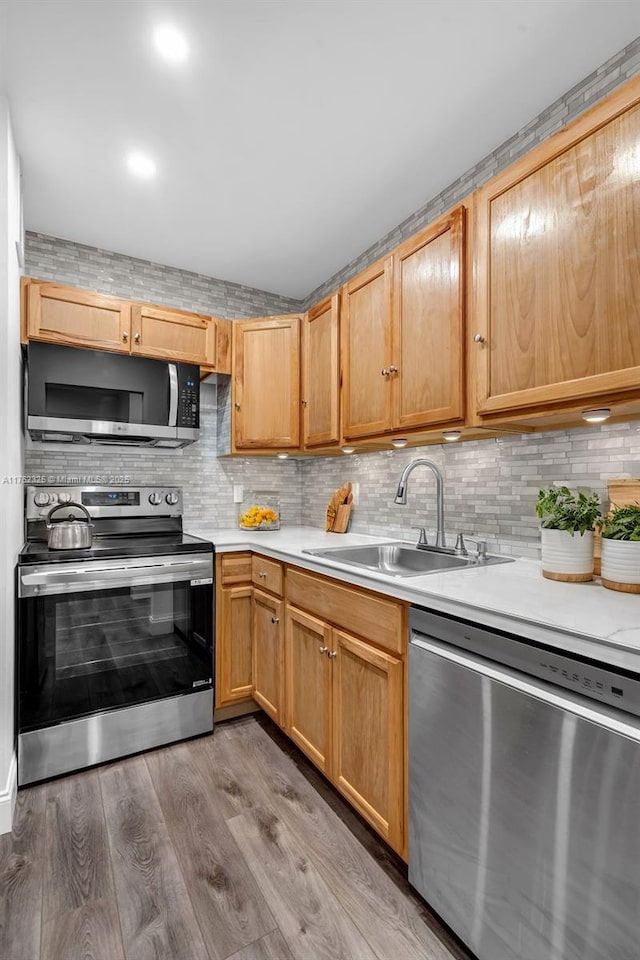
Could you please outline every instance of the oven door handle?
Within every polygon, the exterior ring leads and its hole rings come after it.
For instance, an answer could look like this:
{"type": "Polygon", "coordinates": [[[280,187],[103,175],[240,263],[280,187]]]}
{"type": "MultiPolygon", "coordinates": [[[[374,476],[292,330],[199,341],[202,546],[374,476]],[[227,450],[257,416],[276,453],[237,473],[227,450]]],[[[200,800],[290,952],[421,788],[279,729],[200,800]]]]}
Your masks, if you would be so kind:
{"type": "Polygon", "coordinates": [[[107,590],[123,587],[174,583],[187,580],[213,583],[213,564],[211,555],[205,553],[203,557],[180,561],[166,561],[159,563],[101,566],[89,562],[82,566],[64,569],[22,569],[20,573],[19,597],[43,596],[67,593],[107,590]]]}

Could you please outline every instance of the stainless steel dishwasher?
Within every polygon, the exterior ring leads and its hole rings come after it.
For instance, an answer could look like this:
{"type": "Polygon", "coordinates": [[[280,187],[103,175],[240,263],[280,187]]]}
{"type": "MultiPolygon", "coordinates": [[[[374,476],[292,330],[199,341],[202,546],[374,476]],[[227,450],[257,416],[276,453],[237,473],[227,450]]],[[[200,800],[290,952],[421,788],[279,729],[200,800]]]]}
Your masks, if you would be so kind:
{"type": "Polygon", "coordinates": [[[409,666],[409,881],[481,960],[640,960],[640,676],[484,627],[420,609],[412,609],[409,666]]]}

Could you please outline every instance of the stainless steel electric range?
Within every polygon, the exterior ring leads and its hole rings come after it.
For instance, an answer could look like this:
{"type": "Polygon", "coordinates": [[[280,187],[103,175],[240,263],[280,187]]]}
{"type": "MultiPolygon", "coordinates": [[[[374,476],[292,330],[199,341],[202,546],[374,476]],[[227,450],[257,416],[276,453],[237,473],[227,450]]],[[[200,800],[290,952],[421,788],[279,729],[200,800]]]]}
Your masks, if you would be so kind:
{"type": "Polygon", "coordinates": [[[182,491],[176,488],[55,486],[26,488],[26,542],[18,564],[18,784],[23,785],[170,742],[209,732],[213,729],[214,555],[213,544],[182,533],[182,491]],[[94,526],[92,547],[80,550],[51,550],[47,545],[46,516],[53,505],[64,504],[51,521],[81,516],[73,501],[88,509],[94,526]]]}

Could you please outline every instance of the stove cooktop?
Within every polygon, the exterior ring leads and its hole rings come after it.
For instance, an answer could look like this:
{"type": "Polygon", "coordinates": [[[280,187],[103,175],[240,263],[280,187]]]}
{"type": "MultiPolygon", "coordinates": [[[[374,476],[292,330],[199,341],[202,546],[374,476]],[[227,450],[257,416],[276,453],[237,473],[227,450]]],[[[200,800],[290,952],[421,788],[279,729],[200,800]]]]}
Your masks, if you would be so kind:
{"type": "Polygon", "coordinates": [[[50,550],[45,541],[32,541],[25,544],[19,556],[20,565],[106,558],[145,557],[149,556],[206,552],[213,552],[213,543],[190,535],[181,533],[171,533],[145,537],[105,536],[95,538],[90,549],[50,550]]]}

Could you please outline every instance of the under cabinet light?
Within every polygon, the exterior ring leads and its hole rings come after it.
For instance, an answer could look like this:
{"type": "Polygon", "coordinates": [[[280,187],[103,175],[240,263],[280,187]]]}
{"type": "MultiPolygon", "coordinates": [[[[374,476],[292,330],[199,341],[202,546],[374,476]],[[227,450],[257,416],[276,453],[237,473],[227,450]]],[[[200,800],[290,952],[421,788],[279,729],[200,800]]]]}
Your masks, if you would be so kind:
{"type": "Polygon", "coordinates": [[[395,438],[391,440],[393,448],[402,448],[406,446],[408,442],[408,438],[395,438]]]}
{"type": "Polygon", "coordinates": [[[462,434],[460,430],[448,430],[443,432],[442,436],[447,442],[451,442],[459,440],[462,434]]]}
{"type": "Polygon", "coordinates": [[[344,454],[353,454],[355,451],[355,447],[351,446],[343,446],[341,449],[344,454]]]}
{"type": "Polygon", "coordinates": [[[285,452],[281,452],[283,453],[278,453],[277,456],[278,459],[287,459],[289,456],[289,454],[285,452]]]}
{"type": "Polygon", "coordinates": [[[598,423],[603,422],[609,419],[611,415],[611,411],[610,408],[597,408],[599,409],[586,410],[582,412],[582,417],[586,422],[593,423],[598,423]]]}

